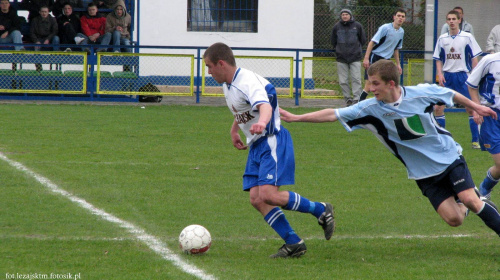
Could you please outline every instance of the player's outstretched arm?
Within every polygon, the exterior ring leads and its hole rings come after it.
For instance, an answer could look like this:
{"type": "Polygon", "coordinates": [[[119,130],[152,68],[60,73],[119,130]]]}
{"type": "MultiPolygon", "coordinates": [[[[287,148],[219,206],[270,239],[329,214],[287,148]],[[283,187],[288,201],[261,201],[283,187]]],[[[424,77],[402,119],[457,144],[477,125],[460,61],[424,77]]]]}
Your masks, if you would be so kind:
{"type": "Polygon", "coordinates": [[[491,117],[496,120],[498,118],[496,112],[494,111],[490,108],[476,103],[461,94],[457,92],[454,97],[453,100],[454,102],[462,105],[468,109],[469,109],[477,113],[478,115],[483,116],[487,116],[491,117]]]}
{"type": "Polygon", "coordinates": [[[337,121],[337,117],[335,113],[335,109],[325,109],[318,111],[313,112],[300,115],[296,115],[289,112],[281,108],[280,109],[280,115],[282,120],[286,122],[311,122],[315,123],[328,122],[333,122],[337,121]]]}

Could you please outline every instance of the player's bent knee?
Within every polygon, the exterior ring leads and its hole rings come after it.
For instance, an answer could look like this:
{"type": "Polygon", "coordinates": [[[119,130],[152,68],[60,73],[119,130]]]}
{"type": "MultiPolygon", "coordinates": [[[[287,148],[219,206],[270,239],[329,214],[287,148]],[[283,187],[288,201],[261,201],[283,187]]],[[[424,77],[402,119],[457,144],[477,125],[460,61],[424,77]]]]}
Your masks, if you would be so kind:
{"type": "Polygon", "coordinates": [[[457,227],[461,225],[462,225],[464,218],[459,216],[454,216],[452,217],[448,217],[444,218],[445,222],[449,225],[453,227],[457,227]]]}

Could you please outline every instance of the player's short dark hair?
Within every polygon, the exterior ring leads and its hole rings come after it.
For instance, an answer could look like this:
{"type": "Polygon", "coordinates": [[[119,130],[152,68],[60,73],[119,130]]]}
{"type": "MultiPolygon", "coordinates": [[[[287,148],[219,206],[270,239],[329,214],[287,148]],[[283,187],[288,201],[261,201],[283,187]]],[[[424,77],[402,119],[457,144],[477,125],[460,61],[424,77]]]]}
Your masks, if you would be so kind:
{"type": "Polygon", "coordinates": [[[97,7],[97,6],[94,2],[90,2],[87,7],[87,8],[94,7],[94,6],[97,7]]]}
{"type": "Polygon", "coordinates": [[[456,10],[452,10],[448,12],[446,16],[447,17],[449,15],[456,15],[458,20],[462,19],[461,18],[459,12],[456,11],[456,10]]]}
{"type": "Polygon", "coordinates": [[[399,87],[399,81],[400,77],[398,69],[394,62],[390,61],[392,60],[381,59],[374,63],[368,68],[367,72],[368,76],[379,75],[380,78],[385,82],[394,81],[395,85],[399,87]]]}
{"type": "Polygon", "coordinates": [[[406,10],[402,8],[397,8],[399,9],[396,9],[396,10],[393,14],[394,17],[398,12],[400,13],[404,13],[406,17],[406,10]]]}
{"type": "Polygon", "coordinates": [[[215,43],[208,48],[207,49],[204,53],[203,58],[205,58],[209,59],[212,63],[216,64],[218,61],[222,60],[226,62],[230,65],[232,66],[236,66],[236,64],[234,56],[231,48],[225,44],[220,42],[216,43],[215,43]]]}
{"type": "Polygon", "coordinates": [[[461,10],[461,11],[463,15],[463,11],[464,12],[462,7],[458,6],[457,6],[452,9],[454,10],[461,10]]]}

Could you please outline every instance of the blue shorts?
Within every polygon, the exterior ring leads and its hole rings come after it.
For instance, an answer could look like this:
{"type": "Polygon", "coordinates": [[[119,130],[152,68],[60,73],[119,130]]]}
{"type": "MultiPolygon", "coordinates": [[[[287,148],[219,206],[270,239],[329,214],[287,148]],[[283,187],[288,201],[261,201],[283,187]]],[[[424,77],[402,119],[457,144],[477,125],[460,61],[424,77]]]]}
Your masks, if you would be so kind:
{"type": "Polygon", "coordinates": [[[469,90],[468,92],[468,87],[465,83],[468,78],[467,72],[461,72],[452,73],[448,72],[444,72],[444,77],[446,81],[447,82],[443,85],[447,88],[452,89],[460,93],[470,99],[469,90]]]}
{"type": "MultiPolygon", "coordinates": [[[[490,117],[483,117],[484,122],[481,125],[480,133],[479,137],[479,141],[481,145],[481,149],[484,151],[488,151],[491,154],[496,154],[500,153],[500,120],[495,120],[490,117]]],[[[500,110],[492,108],[490,109],[494,110],[500,116],[500,110]]]]}
{"type": "Polygon", "coordinates": [[[461,155],[457,160],[452,163],[444,172],[436,176],[415,181],[421,190],[423,195],[427,197],[433,206],[436,211],[442,202],[450,197],[458,198],[457,194],[465,190],[476,187],[472,179],[471,175],[464,158],[461,155]]]}
{"type": "Polygon", "coordinates": [[[276,186],[291,185],[295,183],[295,163],[293,143],[290,133],[283,126],[277,134],[261,138],[251,145],[243,178],[243,191],[249,191],[252,187],[266,185],[268,184],[276,186]]]}

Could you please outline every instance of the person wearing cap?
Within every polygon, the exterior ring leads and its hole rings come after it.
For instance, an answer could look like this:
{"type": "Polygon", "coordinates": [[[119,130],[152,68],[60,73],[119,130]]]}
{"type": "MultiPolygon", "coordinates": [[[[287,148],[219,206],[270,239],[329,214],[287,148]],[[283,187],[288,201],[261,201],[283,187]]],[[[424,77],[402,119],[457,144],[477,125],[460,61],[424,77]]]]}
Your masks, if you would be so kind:
{"type": "Polygon", "coordinates": [[[341,89],[347,106],[349,106],[358,102],[362,91],[361,74],[361,61],[363,57],[362,50],[363,45],[366,43],[366,35],[362,26],[359,22],[355,21],[351,11],[348,9],[342,9],[340,13],[340,19],[334,26],[332,30],[331,41],[334,50],[336,54],[337,62],[337,70],[341,89]],[[349,84],[349,74],[351,77],[351,81],[352,89],[349,84]],[[351,88],[352,90],[352,98],[351,95],[351,88]]]}

